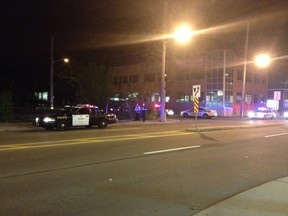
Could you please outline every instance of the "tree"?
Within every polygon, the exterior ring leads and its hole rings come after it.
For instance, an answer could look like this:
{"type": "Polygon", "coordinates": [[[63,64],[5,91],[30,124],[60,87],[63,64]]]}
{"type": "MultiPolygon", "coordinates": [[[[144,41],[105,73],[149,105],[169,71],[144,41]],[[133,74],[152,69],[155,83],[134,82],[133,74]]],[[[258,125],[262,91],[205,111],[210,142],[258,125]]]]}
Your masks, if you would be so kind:
{"type": "Polygon", "coordinates": [[[12,112],[12,95],[10,91],[6,91],[0,94],[0,122],[6,122],[10,119],[12,112]]]}
{"type": "Polygon", "coordinates": [[[60,67],[55,74],[56,75],[55,88],[55,96],[56,94],[55,100],[56,100],[58,104],[66,105],[67,104],[73,104],[76,99],[77,90],[79,86],[79,82],[76,77],[76,72],[74,68],[69,65],[65,65],[65,66],[60,67]]]}
{"type": "Polygon", "coordinates": [[[86,63],[86,65],[81,65],[77,68],[75,76],[79,84],[77,96],[79,104],[80,103],[103,104],[105,104],[107,100],[108,94],[106,87],[107,79],[107,70],[105,66],[92,62],[89,63],[86,63]]]}

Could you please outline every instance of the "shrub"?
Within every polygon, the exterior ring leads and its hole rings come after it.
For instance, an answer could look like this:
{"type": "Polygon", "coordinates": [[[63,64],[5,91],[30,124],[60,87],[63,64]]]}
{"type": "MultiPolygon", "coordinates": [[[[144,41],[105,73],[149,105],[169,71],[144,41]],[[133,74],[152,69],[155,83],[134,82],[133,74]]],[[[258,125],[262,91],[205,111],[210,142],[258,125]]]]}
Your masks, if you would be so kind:
{"type": "Polygon", "coordinates": [[[0,122],[6,122],[11,118],[12,110],[12,95],[10,91],[7,91],[0,94],[0,122]]]}

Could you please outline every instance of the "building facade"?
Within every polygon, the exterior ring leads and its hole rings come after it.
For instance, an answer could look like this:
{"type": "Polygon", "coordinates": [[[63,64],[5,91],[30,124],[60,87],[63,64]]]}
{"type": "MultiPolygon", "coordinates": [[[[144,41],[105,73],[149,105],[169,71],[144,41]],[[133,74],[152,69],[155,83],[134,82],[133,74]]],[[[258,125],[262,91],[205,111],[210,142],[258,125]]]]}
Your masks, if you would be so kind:
{"type": "MultiPolygon", "coordinates": [[[[193,109],[193,100],[192,89],[193,85],[201,85],[201,96],[199,99],[200,106],[212,108],[217,110],[220,116],[240,116],[243,86],[243,63],[235,56],[234,52],[227,50],[217,50],[208,52],[204,56],[194,59],[188,59],[171,63],[166,65],[166,74],[165,78],[166,82],[166,108],[173,109],[176,114],[179,114],[181,110],[189,109],[193,109]]],[[[111,100],[122,100],[132,95],[139,103],[144,102],[151,106],[160,102],[161,63],[148,64],[126,65],[109,68],[108,73],[110,78],[109,83],[111,94],[111,100]]],[[[265,104],[267,99],[267,92],[268,84],[267,71],[258,69],[252,64],[247,64],[245,95],[243,106],[244,115],[247,115],[248,111],[265,104]]]]}

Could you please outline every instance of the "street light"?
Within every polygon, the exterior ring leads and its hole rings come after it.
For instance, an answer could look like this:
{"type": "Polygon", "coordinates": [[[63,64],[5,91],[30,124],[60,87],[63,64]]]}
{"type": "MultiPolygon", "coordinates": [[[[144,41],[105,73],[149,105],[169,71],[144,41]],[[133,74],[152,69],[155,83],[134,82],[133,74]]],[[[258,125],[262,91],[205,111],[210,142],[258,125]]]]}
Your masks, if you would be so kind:
{"type": "Polygon", "coordinates": [[[271,62],[271,57],[267,54],[260,54],[256,56],[255,61],[256,65],[259,67],[264,67],[264,68],[268,66],[271,62]]]}
{"type": "Polygon", "coordinates": [[[242,119],[244,116],[244,106],[245,96],[246,80],[247,65],[247,61],[248,49],[249,35],[250,23],[248,22],[247,21],[246,34],[245,50],[244,63],[243,78],[242,95],[241,95],[242,97],[240,111],[240,115],[242,119]]]}
{"type": "Polygon", "coordinates": [[[173,35],[168,38],[164,38],[163,40],[162,55],[162,64],[161,79],[161,83],[160,102],[160,121],[162,122],[166,122],[166,111],[165,107],[166,97],[166,89],[165,91],[166,84],[165,80],[166,72],[166,55],[167,43],[169,42],[169,38],[171,38],[175,39],[177,42],[182,43],[187,43],[191,38],[193,34],[192,30],[187,26],[182,26],[178,28],[177,28],[173,35]]]}
{"type": "Polygon", "coordinates": [[[58,62],[62,62],[67,63],[69,62],[69,59],[68,58],[64,58],[56,60],[54,60],[53,54],[54,50],[54,46],[53,35],[51,38],[51,54],[50,77],[50,109],[54,109],[54,86],[53,88],[54,84],[53,82],[54,78],[53,80],[54,72],[54,64],[58,62]]]}

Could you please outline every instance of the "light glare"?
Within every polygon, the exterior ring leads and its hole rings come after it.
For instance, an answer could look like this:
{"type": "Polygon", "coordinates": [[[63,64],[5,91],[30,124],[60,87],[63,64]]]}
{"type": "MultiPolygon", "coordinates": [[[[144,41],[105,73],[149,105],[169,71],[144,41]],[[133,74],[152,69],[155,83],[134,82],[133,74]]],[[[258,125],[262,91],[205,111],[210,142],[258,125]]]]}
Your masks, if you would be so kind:
{"type": "Polygon", "coordinates": [[[262,67],[266,67],[270,64],[271,60],[270,56],[267,54],[262,54],[258,55],[255,59],[255,62],[257,66],[262,67]]]}
{"type": "Polygon", "coordinates": [[[193,33],[191,29],[187,26],[183,26],[179,28],[178,28],[175,32],[173,36],[177,41],[181,43],[185,43],[189,41],[191,38],[193,33]]]}

